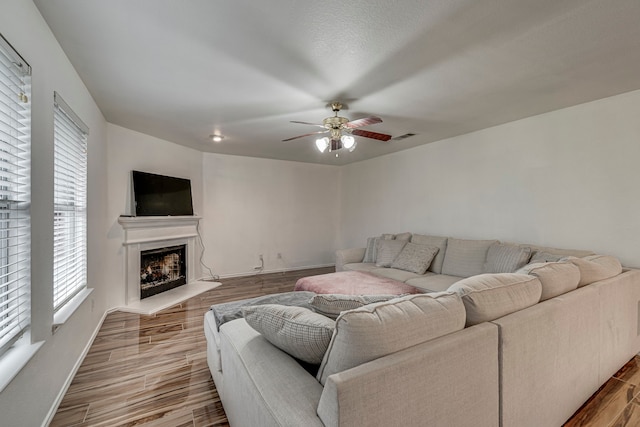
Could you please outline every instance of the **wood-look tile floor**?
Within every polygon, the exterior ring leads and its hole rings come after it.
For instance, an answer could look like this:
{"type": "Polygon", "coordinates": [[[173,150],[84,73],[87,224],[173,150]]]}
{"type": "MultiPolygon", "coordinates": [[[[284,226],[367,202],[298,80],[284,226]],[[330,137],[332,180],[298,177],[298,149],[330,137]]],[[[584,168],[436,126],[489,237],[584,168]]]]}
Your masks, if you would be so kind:
{"type": "MultiPolygon", "coordinates": [[[[65,395],[50,425],[54,427],[93,426],[197,427],[229,425],[206,362],[206,345],[203,328],[203,316],[212,304],[292,290],[297,278],[331,272],[333,268],[325,268],[224,279],[221,286],[151,316],[119,312],[108,314],[97,336],[65,395]]],[[[605,427],[640,426],[640,357],[636,356],[608,381],[565,425],[570,427],[579,426],[605,427]]]]}

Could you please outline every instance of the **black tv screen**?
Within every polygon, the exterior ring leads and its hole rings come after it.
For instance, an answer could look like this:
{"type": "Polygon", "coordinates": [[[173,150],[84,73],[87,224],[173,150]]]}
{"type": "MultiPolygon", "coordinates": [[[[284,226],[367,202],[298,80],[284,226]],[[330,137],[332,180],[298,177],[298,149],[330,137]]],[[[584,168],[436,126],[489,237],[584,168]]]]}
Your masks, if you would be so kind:
{"type": "Polygon", "coordinates": [[[133,187],[135,211],[135,216],[176,216],[193,215],[193,211],[191,187],[191,183],[189,179],[172,177],[137,171],[132,171],[133,179],[133,187]]]}

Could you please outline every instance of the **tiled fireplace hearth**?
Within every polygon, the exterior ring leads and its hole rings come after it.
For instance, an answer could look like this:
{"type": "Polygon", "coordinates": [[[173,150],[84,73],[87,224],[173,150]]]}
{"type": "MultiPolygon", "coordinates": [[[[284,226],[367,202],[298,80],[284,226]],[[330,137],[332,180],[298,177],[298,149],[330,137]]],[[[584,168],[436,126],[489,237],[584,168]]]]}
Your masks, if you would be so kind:
{"type": "MultiPolygon", "coordinates": [[[[196,279],[197,263],[197,252],[196,241],[198,234],[198,223],[201,218],[196,216],[180,216],[178,217],[121,217],[117,220],[124,229],[123,242],[124,274],[125,288],[125,306],[120,310],[144,314],[152,314],[157,311],[179,303],[184,300],[217,286],[218,282],[200,281],[196,279]],[[184,259],[180,261],[183,265],[183,272],[186,284],[149,296],[145,291],[141,291],[141,283],[145,287],[143,276],[141,261],[142,256],[156,253],[157,251],[178,247],[183,247],[184,259]]],[[[162,267],[168,271],[173,265],[162,267]]],[[[166,274],[171,277],[176,273],[166,274]]]]}

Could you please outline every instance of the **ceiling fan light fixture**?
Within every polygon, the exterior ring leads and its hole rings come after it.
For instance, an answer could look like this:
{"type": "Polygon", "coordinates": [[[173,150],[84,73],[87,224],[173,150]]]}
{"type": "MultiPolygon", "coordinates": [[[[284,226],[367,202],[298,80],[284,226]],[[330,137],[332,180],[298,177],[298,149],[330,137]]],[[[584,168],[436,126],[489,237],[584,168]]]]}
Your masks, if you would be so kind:
{"type": "Polygon", "coordinates": [[[326,150],[329,144],[329,139],[326,137],[321,138],[317,139],[315,143],[318,150],[322,153],[326,150]]]}
{"type": "Polygon", "coordinates": [[[353,145],[349,148],[348,149],[349,152],[353,152],[356,148],[357,144],[357,141],[354,141],[353,145]]]}
{"type": "Polygon", "coordinates": [[[349,135],[342,135],[341,138],[340,138],[344,148],[348,149],[349,151],[353,151],[353,148],[355,148],[355,139],[353,136],[349,135]]]}

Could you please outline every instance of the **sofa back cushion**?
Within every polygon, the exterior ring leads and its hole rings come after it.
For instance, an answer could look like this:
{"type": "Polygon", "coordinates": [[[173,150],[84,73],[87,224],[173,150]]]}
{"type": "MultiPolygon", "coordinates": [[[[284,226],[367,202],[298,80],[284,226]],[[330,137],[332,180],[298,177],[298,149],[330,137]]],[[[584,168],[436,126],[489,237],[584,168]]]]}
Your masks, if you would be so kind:
{"type": "Polygon", "coordinates": [[[488,248],[487,257],[484,267],[484,273],[510,273],[514,272],[528,263],[532,252],[530,247],[516,245],[505,243],[494,243],[488,248]]]}
{"type": "Polygon", "coordinates": [[[417,294],[369,305],[356,309],[344,312],[337,318],[334,333],[317,375],[317,379],[324,385],[329,376],[381,357],[450,333],[463,329],[465,322],[465,309],[459,295],[452,293],[434,293],[430,294],[417,294]]]}
{"type": "Polygon", "coordinates": [[[541,283],[537,277],[521,274],[507,273],[499,274],[483,274],[461,280],[449,287],[448,291],[457,292],[461,297],[466,310],[466,326],[471,326],[480,323],[493,320],[536,304],[540,301],[541,291],[541,283]]]}
{"type": "Polygon", "coordinates": [[[411,238],[411,242],[422,245],[427,246],[437,247],[439,249],[436,255],[427,270],[437,274],[442,274],[442,265],[444,260],[448,237],[433,236],[429,236],[417,234],[413,234],[411,238]]]}
{"type": "Polygon", "coordinates": [[[523,267],[516,272],[520,274],[528,274],[536,277],[541,281],[542,291],[540,300],[541,302],[576,289],[580,280],[580,271],[578,267],[568,262],[543,262],[539,263],[531,263],[523,267]]]}
{"type": "Polygon", "coordinates": [[[442,274],[461,277],[468,277],[484,273],[484,266],[489,248],[492,244],[497,243],[497,240],[472,240],[449,238],[447,242],[447,246],[442,268],[442,274]]]}
{"type": "Polygon", "coordinates": [[[580,279],[578,287],[582,287],[591,283],[613,277],[619,275],[622,271],[621,263],[615,257],[604,255],[591,255],[583,258],[569,257],[563,259],[577,266],[580,271],[580,279]]]}

